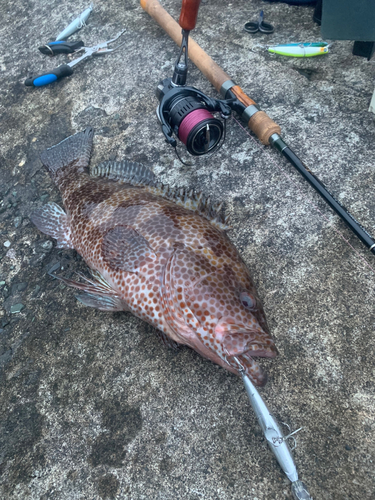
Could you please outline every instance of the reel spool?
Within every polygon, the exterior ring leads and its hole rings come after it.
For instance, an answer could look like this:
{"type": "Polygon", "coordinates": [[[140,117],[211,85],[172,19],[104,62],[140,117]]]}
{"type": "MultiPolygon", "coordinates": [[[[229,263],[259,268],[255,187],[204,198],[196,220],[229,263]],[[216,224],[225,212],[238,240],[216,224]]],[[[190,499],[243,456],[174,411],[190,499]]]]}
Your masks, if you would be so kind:
{"type": "Polygon", "coordinates": [[[177,143],[174,135],[185,145],[188,152],[194,156],[202,156],[208,153],[212,153],[220,147],[225,140],[226,120],[231,116],[231,109],[228,105],[228,101],[212,99],[196,88],[182,85],[177,87],[170,78],[162,81],[157,88],[156,94],[160,102],[156,112],[162,127],[162,131],[168,144],[176,149],[177,143]],[[215,117],[214,113],[219,114],[221,119],[215,117]]]}

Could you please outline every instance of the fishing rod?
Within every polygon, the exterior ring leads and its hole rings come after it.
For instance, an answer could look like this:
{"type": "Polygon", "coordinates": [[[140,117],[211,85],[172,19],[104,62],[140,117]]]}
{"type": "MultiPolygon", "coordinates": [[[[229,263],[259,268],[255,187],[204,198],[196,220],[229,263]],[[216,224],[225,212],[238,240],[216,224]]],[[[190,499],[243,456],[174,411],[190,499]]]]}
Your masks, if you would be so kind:
{"type": "MultiPolygon", "coordinates": [[[[176,43],[180,42],[180,50],[172,78],[164,79],[158,86],[156,93],[160,103],[157,109],[157,115],[167,142],[177,150],[177,142],[173,135],[178,137],[185,145],[190,154],[194,156],[200,156],[217,150],[225,134],[225,129],[222,122],[213,115],[219,114],[224,123],[231,114],[232,108],[236,111],[240,110],[244,115],[243,105],[236,95],[242,93],[241,89],[233,84],[224,89],[224,100],[210,98],[196,88],[186,86],[188,60],[189,32],[195,27],[200,0],[182,0],[182,5],[178,26],[169,15],[167,19],[172,27],[176,24],[178,32],[182,28],[182,36],[177,37],[176,43]]],[[[238,358],[234,357],[239,366],[239,371],[251,404],[270,448],[282,469],[290,481],[292,494],[295,500],[312,500],[304,483],[299,479],[297,469],[288,442],[300,429],[284,436],[276,420],[269,411],[262,398],[251,381],[238,358]]],[[[246,118],[250,117],[249,121],[265,142],[272,136],[277,136],[281,129],[263,111],[252,111],[256,103],[246,106],[246,118]]],[[[157,0],[141,0],[142,7],[154,17],[155,13],[153,9],[165,20],[164,12],[157,0]]],[[[219,78],[221,73],[225,74],[216,66],[211,66],[211,72],[219,78]]],[[[221,88],[230,80],[228,76],[221,85],[221,88]]],[[[275,137],[274,142],[279,140],[275,137]]]]}
{"type": "MultiPolygon", "coordinates": [[[[297,170],[336,213],[371,252],[375,255],[375,241],[359,222],[351,214],[329,191],[313,172],[302,162],[282,138],[280,127],[233,81],[189,35],[189,31],[195,27],[200,0],[183,0],[179,25],[160,4],[158,0],[140,0],[141,6],[166,32],[181,47],[180,57],[176,65],[174,79],[166,79],[159,85],[157,93],[160,103],[158,110],[158,117],[162,125],[162,130],[170,146],[176,147],[176,141],[173,136],[174,133],[185,145],[189,153],[198,156],[214,151],[220,146],[226,128],[213,116],[212,112],[219,112],[222,119],[228,118],[228,107],[235,111],[264,145],[270,145],[286,158],[293,167],[297,170]],[[193,87],[185,87],[182,79],[176,77],[176,66],[187,64],[187,47],[189,43],[189,57],[220,94],[224,100],[213,100],[193,87]],[[179,122],[181,110],[174,109],[176,102],[182,105],[184,116],[179,122]],[[200,109],[190,107],[200,103],[204,102],[200,109]],[[173,90],[173,95],[166,96],[173,90]],[[211,115],[204,114],[204,110],[211,115]],[[184,61],[180,60],[184,55],[184,61]]],[[[186,81],[187,68],[184,74],[186,81]]]]}

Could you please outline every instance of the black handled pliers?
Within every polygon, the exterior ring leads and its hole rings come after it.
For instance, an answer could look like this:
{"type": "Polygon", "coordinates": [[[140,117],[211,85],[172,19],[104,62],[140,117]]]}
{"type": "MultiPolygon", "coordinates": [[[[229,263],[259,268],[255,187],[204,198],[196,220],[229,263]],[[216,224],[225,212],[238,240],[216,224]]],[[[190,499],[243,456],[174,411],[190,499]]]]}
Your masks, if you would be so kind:
{"type": "Polygon", "coordinates": [[[92,47],[82,47],[74,52],[84,52],[81,56],[67,64],[62,65],[47,73],[45,73],[36,77],[30,77],[25,81],[25,85],[28,86],[40,87],[54,82],[61,78],[72,75],[74,70],[72,68],[87,58],[96,55],[104,55],[114,51],[121,47],[125,42],[112,49],[109,48],[108,45],[118,39],[126,30],[122,30],[117,36],[110,40],[103,42],[92,47]]]}

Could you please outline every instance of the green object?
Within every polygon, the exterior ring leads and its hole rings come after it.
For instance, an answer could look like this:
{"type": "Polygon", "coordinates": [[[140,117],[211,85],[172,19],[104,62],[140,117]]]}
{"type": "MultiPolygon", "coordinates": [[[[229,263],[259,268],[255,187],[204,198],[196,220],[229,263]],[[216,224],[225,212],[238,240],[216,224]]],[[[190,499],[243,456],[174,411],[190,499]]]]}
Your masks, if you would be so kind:
{"type": "Polygon", "coordinates": [[[329,48],[328,43],[324,42],[316,42],[314,43],[296,43],[286,44],[268,47],[269,52],[291,57],[310,57],[327,54],[329,48]]]}

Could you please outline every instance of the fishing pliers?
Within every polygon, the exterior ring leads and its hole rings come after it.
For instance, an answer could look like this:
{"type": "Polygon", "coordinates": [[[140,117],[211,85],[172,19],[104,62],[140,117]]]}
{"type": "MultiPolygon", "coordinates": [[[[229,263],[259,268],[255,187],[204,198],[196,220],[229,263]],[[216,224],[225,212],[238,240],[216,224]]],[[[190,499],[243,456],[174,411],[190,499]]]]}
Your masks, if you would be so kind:
{"type": "Polygon", "coordinates": [[[60,66],[53,70],[36,77],[30,77],[25,81],[25,85],[28,86],[40,87],[54,82],[62,78],[73,74],[73,67],[75,66],[87,58],[96,55],[100,55],[107,54],[116,50],[122,46],[125,42],[112,49],[109,48],[108,45],[118,39],[123,34],[125,30],[120,31],[113,39],[103,42],[92,47],[82,47],[75,52],[83,51],[82,55],[69,63],[60,66]]]}

